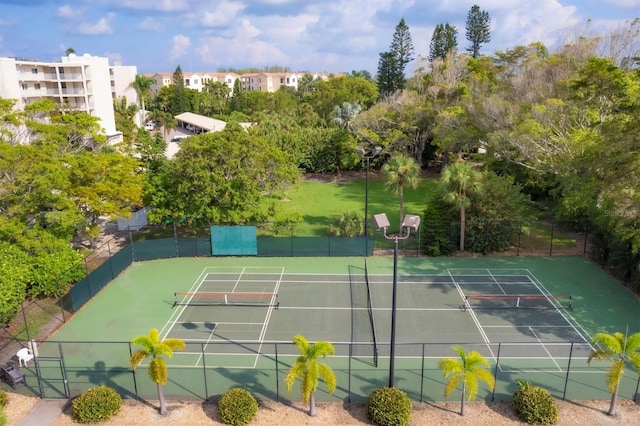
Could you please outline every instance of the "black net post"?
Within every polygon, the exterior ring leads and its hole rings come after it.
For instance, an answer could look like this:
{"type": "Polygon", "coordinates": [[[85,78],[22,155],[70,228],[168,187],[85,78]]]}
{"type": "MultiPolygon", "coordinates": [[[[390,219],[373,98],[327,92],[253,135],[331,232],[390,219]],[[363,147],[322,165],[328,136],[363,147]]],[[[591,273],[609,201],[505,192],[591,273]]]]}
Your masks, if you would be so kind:
{"type": "Polygon", "coordinates": [[[107,245],[108,257],[107,262],[108,260],[111,274],[111,278],[114,279],[116,275],[115,275],[113,267],[112,259],[112,255],[111,251],[110,244],[108,241],[106,244],[107,245]]]}

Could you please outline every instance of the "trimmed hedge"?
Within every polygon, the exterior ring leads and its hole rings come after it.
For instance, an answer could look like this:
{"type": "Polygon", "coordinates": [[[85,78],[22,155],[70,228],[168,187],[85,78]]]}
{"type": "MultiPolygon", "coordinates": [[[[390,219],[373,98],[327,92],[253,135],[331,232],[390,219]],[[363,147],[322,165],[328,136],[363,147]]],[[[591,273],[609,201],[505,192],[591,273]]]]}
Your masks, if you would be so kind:
{"type": "Polygon", "coordinates": [[[402,426],[407,424],[410,420],[412,407],[411,402],[407,394],[396,388],[384,387],[375,390],[370,394],[366,406],[366,410],[368,419],[378,426],[402,426]]]}
{"type": "Polygon", "coordinates": [[[256,415],[258,410],[258,403],[248,390],[240,388],[233,388],[223,394],[218,403],[218,414],[222,423],[238,426],[244,425],[251,422],[256,415]]]}
{"type": "Polygon", "coordinates": [[[109,420],[111,416],[119,412],[122,405],[122,399],[116,390],[104,385],[92,388],[84,392],[72,401],[72,406],[73,416],[74,420],[80,423],[91,423],[109,420]]]}
{"type": "Polygon", "coordinates": [[[520,388],[514,393],[513,402],[514,411],[519,418],[530,424],[537,424],[542,425],[555,424],[558,420],[558,410],[555,400],[548,390],[535,386],[528,382],[524,382],[518,381],[520,388]]]}

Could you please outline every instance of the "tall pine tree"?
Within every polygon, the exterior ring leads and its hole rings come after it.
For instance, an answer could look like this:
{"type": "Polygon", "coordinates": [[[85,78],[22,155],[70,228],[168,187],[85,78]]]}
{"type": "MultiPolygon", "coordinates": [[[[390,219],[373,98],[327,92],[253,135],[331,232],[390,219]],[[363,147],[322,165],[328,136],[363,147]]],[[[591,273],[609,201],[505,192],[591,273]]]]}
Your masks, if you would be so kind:
{"type": "Polygon", "coordinates": [[[480,10],[479,5],[473,5],[468,13],[466,24],[466,39],[472,44],[466,49],[474,59],[478,57],[481,46],[491,41],[490,32],[490,25],[491,21],[488,12],[480,10]]]}
{"type": "Polygon", "coordinates": [[[444,60],[449,52],[457,50],[457,28],[449,23],[444,24],[437,24],[434,31],[431,41],[428,59],[432,61],[439,58],[444,60]]]}
{"type": "Polygon", "coordinates": [[[186,111],[186,99],[185,92],[184,79],[182,71],[179,64],[173,74],[173,96],[171,102],[170,111],[174,116],[186,111]]]}
{"type": "Polygon", "coordinates": [[[380,57],[378,65],[378,87],[381,96],[387,95],[395,91],[404,89],[406,82],[404,72],[407,64],[414,59],[414,48],[411,37],[409,28],[406,24],[403,17],[396,27],[391,45],[389,51],[380,53],[380,57]]]}

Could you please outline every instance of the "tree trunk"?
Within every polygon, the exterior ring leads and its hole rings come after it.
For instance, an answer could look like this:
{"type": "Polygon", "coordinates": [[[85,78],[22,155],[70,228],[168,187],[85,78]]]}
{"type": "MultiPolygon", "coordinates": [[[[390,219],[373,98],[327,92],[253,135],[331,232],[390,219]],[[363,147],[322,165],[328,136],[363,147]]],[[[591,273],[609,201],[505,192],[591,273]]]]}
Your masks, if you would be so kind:
{"type": "Polygon", "coordinates": [[[168,413],[167,412],[166,404],[163,391],[163,388],[161,384],[157,383],[157,387],[160,406],[160,415],[164,416],[168,413]]]}
{"type": "Polygon", "coordinates": [[[316,411],[315,396],[313,391],[310,395],[310,400],[309,405],[310,403],[309,414],[311,417],[316,416],[316,411]]]}
{"type": "Polygon", "coordinates": [[[461,409],[461,413],[460,411],[461,416],[464,416],[465,409],[466,391],[466,384],[463,379],[462,388],[461,409]]]}
{"type": "Polygon", "coordinates": [[[460,251],[463,252],[465,251],[465,237],[466,219],[466,215],[465,208],[461,206],[460,213],[460,251]]]}
{"type": "Polygon", "coordinates": [[[403,233],[402,225],[403,221],[404,204],[403,201],[403,188],[401,185],[399,188],[399,193],[400,211],[400,215],[399,222],[400,220],[399,229],[399,234],[402,235],[403,233]]]}
{"type": "Polygon", "coordinates": [[[616,386],[611,398],[610,407],[607,414],[610,416],[614,416],[615,415],[618,390],[619,386],[616,386]]]}

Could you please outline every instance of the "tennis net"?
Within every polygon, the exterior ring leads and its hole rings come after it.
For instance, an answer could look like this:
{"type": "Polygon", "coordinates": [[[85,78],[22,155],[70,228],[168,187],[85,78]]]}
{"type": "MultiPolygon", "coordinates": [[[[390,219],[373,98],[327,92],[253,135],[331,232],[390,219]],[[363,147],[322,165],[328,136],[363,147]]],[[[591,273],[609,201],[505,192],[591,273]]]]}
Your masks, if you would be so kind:
{"type": "Polygon", "coordinates": [[[541,294],[505,295],[502,294],[498,295],[469,295],[465,297],[464,309],[557,309],[559,308],[572,309],[572,298],[568,295],[545,295],[541,294]]]}
{"type": "Polygon", "coordinates": [[[279,308],[278,293],[232,292],[176,292],[174,295],[174,306],[245,306],[268,307],[272,307],[279,308]]]}
{"type": "Polygon", "coordinates": [[[364,267],[365,277],[367,296],[367,307],[369,315],[372,330],[374,353],[374,364],[377,368],[378,362],[378,353],[377,336],[373,311],[371,296],[370,282],[369,278],[367,262],[366,257],[364,260],[364,267]]]}

